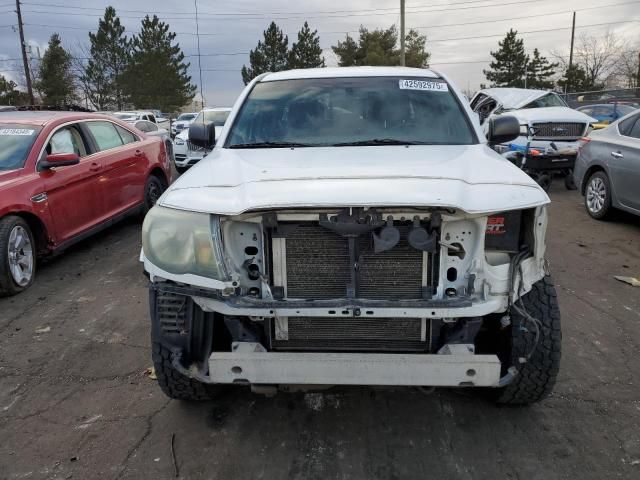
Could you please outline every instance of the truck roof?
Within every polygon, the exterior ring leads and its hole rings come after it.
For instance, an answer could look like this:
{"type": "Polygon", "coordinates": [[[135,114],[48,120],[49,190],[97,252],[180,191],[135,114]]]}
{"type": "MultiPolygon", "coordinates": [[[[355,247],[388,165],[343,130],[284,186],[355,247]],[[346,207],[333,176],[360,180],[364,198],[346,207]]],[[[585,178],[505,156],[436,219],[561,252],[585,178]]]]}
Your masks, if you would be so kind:
{"type": "Polygon", "coordinates": [[[429,69],[414,68],[406,67],[388,67],[362,66],[360,67],[340,67],[318,68],[291,70],[265,74],[260,80],[261,82],[299,79],[322,78],[370,77],[401,76],[439,78],[439,75],[429,69]]]}

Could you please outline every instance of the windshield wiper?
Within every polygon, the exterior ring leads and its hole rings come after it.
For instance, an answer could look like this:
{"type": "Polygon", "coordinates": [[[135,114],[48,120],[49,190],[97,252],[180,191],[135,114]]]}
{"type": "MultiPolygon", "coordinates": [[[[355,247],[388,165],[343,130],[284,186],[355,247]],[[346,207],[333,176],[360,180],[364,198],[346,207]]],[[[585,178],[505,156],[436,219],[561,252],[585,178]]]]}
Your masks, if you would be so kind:
{"type": "Polygon", "coordinates": [[[417,142],[413,141],[403,140],[388,138],[373,138],[375,139],[362,140],[358,141],[337,143],[330,145],[335,147],[346,146],[366,146],[389,145],[426,145],[429,143],[423,142],[417,142]]]}
{"type": "Polygon", "coordinates": [[[228,148],[233,149],[273,148],[286,148],[305,147],[309,147],[314,145],[309,144],[293,142],[272,142],[261,142],[241,144],[237,144],[229,145],[228,148]]]}

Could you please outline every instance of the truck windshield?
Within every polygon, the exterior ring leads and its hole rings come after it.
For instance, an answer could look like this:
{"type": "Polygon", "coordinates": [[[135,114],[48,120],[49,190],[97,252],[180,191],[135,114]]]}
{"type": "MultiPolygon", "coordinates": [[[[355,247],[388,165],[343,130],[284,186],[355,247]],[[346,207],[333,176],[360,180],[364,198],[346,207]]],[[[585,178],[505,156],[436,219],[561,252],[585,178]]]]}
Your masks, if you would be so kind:
{"type": "Polygon", "coordinates": [[[466,114],[446,82],[439,79],[395,77],[359,77],[353,78],[301,79],[257,83],[243,104],[228,137],[226,148],[257,148],[380,145],[464,145],[477,143],[466,114]]]}
{"type": "Polygon", "coordinates": [[[567,107],[567,105],[562,98],[558,95],[554,93],[550,93],[537,99],[522,107],[524,109],[538,108],[553,107],[567,107]]]}
{"type": "Polygon", "coordinates": [[[22,168],[25,162],[31,148],[41,128],[32,125],[12,124],[0,124],[0,170],[10,170],[22,168]]]}
{"type": "Polygon", "coordinates": [[[214,126],[224,126],[226,120],[229,115],[230,111],[201,111],[193,121],[193,123],[213,123],[214,126]]]}

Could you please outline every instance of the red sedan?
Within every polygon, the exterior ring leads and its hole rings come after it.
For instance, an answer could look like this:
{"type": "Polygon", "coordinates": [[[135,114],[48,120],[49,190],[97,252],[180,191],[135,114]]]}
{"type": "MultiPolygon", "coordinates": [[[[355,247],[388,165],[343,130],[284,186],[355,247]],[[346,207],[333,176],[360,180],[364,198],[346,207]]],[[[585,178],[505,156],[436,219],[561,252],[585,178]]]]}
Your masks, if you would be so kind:
{"type": "Polygon", "coordinates": [[[144,213],[151,208],[171,181],[170,164],[165,145],[161,138],[147,136],[130,125],[104,115],[62,112],[9,112],[0,114],[0,295],[14,295],[33,284],[37,257],[63,250],[72,244],[110,225],[129,214],[144,213]]]}

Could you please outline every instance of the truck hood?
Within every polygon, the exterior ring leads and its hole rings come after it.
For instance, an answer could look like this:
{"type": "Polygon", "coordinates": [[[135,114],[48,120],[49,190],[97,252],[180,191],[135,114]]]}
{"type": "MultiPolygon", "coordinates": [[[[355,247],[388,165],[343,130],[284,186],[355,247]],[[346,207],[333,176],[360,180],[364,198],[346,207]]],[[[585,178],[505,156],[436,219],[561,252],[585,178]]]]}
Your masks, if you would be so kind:
{"type": "Polygon", "coordinates": [[[549,203],[547,195],[530,177],[485,145],[463,145],[459,146],[391,146],[237,150],[217,148],[175,182],[160,199],[160,205],[179,209],[227,215],[235,215],[252,210],[280,208],[370,206],[444,207],[462,209],[470,214],[527,208],[549,203]]]}
{"type": "Polygon", "coordinates": [[[525,124],[535,122],[564,122],[595,123],[597,120],[579,111],[566,107],[546,107],[542,108],[538,108],[514,110],[504,112],[504,115],[510,115],[515,116],[519,120],[521,124],[525,124]]]}

